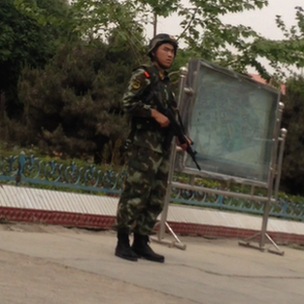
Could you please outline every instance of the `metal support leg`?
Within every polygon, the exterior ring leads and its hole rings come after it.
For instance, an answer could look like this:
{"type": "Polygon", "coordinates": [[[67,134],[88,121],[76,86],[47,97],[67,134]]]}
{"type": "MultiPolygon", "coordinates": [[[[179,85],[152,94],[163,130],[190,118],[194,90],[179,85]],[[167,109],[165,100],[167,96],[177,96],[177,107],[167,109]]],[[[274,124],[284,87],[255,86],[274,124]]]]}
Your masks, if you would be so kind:
{"type": "MultiPolygon", "coordinates": [[[[170,248],[175,247],[182,250],[186,250],[186,244],[182,243],[178,237],[174,232],[173,230],[167,222],[165,222],[165,227],[169,230],[170,234],[174,237],[175,241],[174,240],[172,241],[164,239],[160,239],[158,233],[157,237],[150,237],[151,240],[158,243],[162,244],[169,245],[170,248]]],[[[160,222],[159,222],[155,225],[158,226],[160,225],[160,222]]]]}
{"type": "Polygon", "coordinates": [[[275,198],[277,201],[279,189],[281,176],[282,166],[284,149],[286,140],[287,130],[283,128],[279,131],[281,132],[280,143],[279,157],[278,160],[277,173],[275,181],[275,192],[274,190],[275,196],[275,198]]]}
{"type": "MultiPolygon", "coordinates": [[[[151,236],[151,239],[157,242],[165,244],[169,244],[170,247],[176,247],[180,249],[185,250],[186,249],[186,245],[182,243],[167,222],[168,211],[170,200],[171,195],[172,181],[175,167],[176,153],[177,148],[176,147],[175,141],[173,141],[171,153],[170,158],[170,167],[168,175],[168,184],[165,198],[164,202],[164,206],[163,210],[161,214],[161,219],[159,223],[157,223],[159,229],[157,234],[157,238],[151,236]],[[164,240],[164,234],[165,236],[166,227],[174,238],[176,241],[168,241],[164,240]]],[[[188,73],[188,69],[183,66],[180,70],[179,88],[178,97],[178,101],[177,103],[179,108],[185,92],[185,85],[186,77],[188,73]]]]}
{"type": "MultiPolygon", "coordinates": [[[[254,245],[249,241],[259,236],[262,238],[262,233],[260,232],[258,233],[247,239],[239,241],[238,244],[241,246],[253,248],[253,249],[257,249],[263,252],[267,249],[263,246],[262,248],[261,245],[254,245]]],[[[270,253],[271,253],[283,256],[284,254],[284,250],[283,252],[280,248],[274,241],[266,232],[264,235],[270,242],[274,246],[276,250],[274,250],[269,248],[266,250],[270,253]]]]}
{"type": "MultiPolygon", "coordinates": [[[[161,220],[155,225],[160,227],[157,234],[157,238],[153,237],[151,237],[152,240],[159,243],[164,244],[168,244],[170,248],[171,247],[175,247],[184,250],[186,249],[186,245],[182,243],[174,232],[173,230],[167,222],[168,211],[170,200],[172,185],[172,181],[174,170],[174,165],[171,165],[170,167],[168,179],[168,183],[167,190],[165,198],[164,207],[161,216],[161,220]],[[165,240],[164,239],[166,228],[167,228],[173,237],[174,237],[175,241],[171,241],[165,240]]],[[[171,164],[175,164],[176,152],[176,145],[173,145],[170,158],[171,158],[171,164]]]]}
{"type": "Polygon", "coordinates": [[[265,250],[265,244],[266,238],[274,246],[275,250],[267,249],[268,252],[273,253],[280,255],[284,255],[284,253],[274,241],[267,233],[267,225],[272,201],[277,201],[281,171],[282,163],[284,148],[285,138],[288,130],[282,129],[280,130],[281,138],[279,138],[279,130],[284,106],[281,102],[279,105],[279,111],[277,119],[276,134],[277,138],[276,143],[273,154],[273,159],[270,171],[270,181],[268,191],[268,201],[265,201],[261,233],[260,232],[249,238],[242,241],[239,241],[239,245],[254,248],[263,251],[265,250]],[[259,246],[257,246],[250,244],[250,240],[256,239],[259,235],[260,237],[259,246]],[[274,195],[274,199],[271,198],[273,190],[273,184],[275,178],[274,195]],[[279,147],[279,153],[278,164],[277,161],[277,153],[279,147]],[[277,166],[277,174],[274,169],[277,166]],[[276,180],[275,177],[275,172],[276,174],[276,180]],[[280,145],[278,144],[280,140],[280,145]]]}
{"type": "Polygon", "coordinates": [[[273,253],[280,255],[284,255],[284,253],[274,241],[267,233],[267,226],[269,213],[271,205],[271,200],[268,200],[265,204],[263,217],[262,226],[261,232],[257,233],[250,237],[244,240],[240,241],[239,240],[239,245],[252,248],[257,249],[261,251],[265,251],[265,243],[266,237],[270,242],[273,246],[274,246],[276,250],[267,249],[268,252],[273,253]],[[258,235],[259,237],[259,246],[251,244],[251,241],[257,239],[258,235]]]}

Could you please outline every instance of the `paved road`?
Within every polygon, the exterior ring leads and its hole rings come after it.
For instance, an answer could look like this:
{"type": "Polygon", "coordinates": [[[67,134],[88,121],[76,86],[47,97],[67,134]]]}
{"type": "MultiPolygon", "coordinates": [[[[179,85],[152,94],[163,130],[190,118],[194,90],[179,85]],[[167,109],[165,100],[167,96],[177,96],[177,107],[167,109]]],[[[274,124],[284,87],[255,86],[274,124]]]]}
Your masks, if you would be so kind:
{"type": "Polygon", "coordinates": [[[208,240],[201,238],[186,237],[182,239],[187,245],[187,250],[183,251],[153,243],[153,248],[167,257],[164,265],[142,260],[136,263],[122,260],[113,255],[116,239],[113,232],[96,232],[52,226],[16,224],[18,225],[0,225],[0,304],[7,304],[120,304],[163,304],[188,304],[192,303],[211,304],[252,304],[256,303],[279,304],[302,304],[304,300],[304,251],[285,247],[285,257],[238,246],[236,240],[208,240]]]}

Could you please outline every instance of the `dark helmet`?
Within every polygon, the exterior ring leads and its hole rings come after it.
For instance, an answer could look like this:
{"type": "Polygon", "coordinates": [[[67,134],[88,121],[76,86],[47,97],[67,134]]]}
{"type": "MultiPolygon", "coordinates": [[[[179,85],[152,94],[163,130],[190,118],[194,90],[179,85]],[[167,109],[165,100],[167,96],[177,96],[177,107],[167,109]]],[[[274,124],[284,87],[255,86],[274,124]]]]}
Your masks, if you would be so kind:
{"type": "Polygon", "coordinates": [[[161,45],[165,43],[169,43],[174,47],[174,51],[175,57],[177,51],[178,45],[177,41],[174,37],[167,34],[161,33],[163,34],[158,34],[153,38],[151,40],[149,44],[148,56],[151,58],[152,58],[152,52],[158,48],[161,45]]]}

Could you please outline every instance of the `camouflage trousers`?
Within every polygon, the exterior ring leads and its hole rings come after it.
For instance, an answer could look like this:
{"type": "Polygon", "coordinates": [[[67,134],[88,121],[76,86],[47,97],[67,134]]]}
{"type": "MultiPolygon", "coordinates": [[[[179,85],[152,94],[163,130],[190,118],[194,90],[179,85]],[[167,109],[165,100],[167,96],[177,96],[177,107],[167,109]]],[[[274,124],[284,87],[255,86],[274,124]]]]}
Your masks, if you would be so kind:
{"type": "Polygon", "coordinates": [[[157,219],[163,208],[167,185],[169,167],[170,153],[168,152],[164,154],[158,153],[148,148],[137,146],[132,146],[129,151],[128,172],[123,191],[118,204],[115,228],[119,231],[125,230],[132,231],[141,235],[148,235],[152,231],[157,219]]]}

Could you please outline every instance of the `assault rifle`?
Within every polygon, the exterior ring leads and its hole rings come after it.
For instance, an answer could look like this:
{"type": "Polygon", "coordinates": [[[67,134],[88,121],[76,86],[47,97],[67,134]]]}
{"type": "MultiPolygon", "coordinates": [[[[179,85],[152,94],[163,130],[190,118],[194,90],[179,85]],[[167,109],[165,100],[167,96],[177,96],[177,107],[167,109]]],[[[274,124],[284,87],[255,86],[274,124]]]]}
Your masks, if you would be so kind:
{"type": "Polygon", "coordinates": [[[169,108],[165,108],[159,98],[157,92],[154,91],[154,99],[156,102],[157,106],[157,110],[169,119],[170,123],[168,131],[164,145],[167,149],[171,144],[171,141],[175,135],[178,139],[181,145],[185,144],[187,145],[186,152],[190,155],[192,159],[199,171],[201,171],[201,169],[197,161],[195,155],[198,153],[192,149],[191,146],[194,142],[190,139],[191,143],[191,145],[189,143],[185,135],[183,130],[183,126],[178,123],[175,117],[175,116],[169,108]]]}

